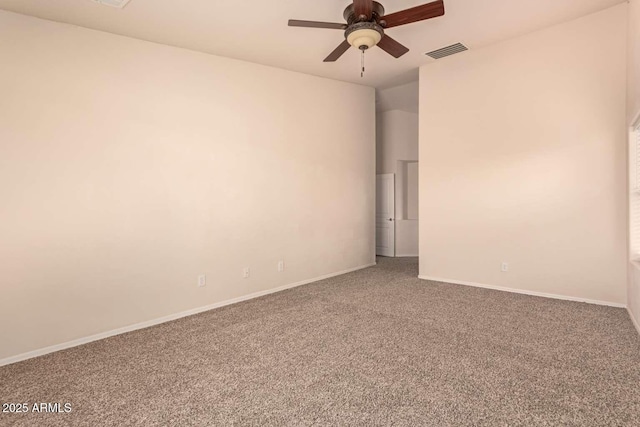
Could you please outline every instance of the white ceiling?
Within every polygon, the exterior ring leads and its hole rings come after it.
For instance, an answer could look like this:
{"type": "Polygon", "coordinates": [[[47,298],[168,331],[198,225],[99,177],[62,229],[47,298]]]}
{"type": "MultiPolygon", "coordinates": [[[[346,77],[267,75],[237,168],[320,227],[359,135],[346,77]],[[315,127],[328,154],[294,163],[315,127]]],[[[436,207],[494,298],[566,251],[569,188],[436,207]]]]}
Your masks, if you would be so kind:
{"type": "MultiPolygon", "coordinates": [[[[339,0],[132,0],[123,10],[104,6],[88,0],[0,0],[0,8],[21,13],[156,42],[350,82],[382,88],[417,80],[417,68],[432,61],[424,53],[459,41],[474,49],[610,7],[626,0],[445,0],[446,16],[387,30],[388,34],[412,50],[400,59],[395,59],[377,48],[366,53],[366,77],[360,78],[360,54],[352,48],[336,63],[322,63],[323,59],[343,40],[342,31],[287,27],[288,18],[335,22],[343,22],[342,13],[349,0],[339,0]]],[[[381,0],[389,13],[425,3],[430,0],[381,0]]]]}

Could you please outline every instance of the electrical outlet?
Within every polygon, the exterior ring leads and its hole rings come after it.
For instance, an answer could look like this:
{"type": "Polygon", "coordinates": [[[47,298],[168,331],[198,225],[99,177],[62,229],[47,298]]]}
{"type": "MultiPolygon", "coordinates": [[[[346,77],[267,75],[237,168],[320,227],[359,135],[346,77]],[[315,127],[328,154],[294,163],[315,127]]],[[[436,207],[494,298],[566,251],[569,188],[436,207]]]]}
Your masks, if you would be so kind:
{"type": "Polygon", "coordinates": [[[282,260],[278,262],[278,272],[283,272],[285,267],[284,264],[284,260],[283,262],[282,260]]]}
{"type": "Polygon", "coordinates": [[[250,276],[250,269],[249,267],[245,267],[243,270],[243,278],[249,278],[250,276]]]}
{"type": "Polygon", "coordinates": [[[199,275],[198,278],[197,286],[199,287],[203,287],[206,286],[206,275],[199,275]]]}
{"type": "Polygon", "coordinates": [[[509,270],[509,264],[506,262],[502,262],[501,267],[501,271],[504,272],[508,272],[509,270]]]}

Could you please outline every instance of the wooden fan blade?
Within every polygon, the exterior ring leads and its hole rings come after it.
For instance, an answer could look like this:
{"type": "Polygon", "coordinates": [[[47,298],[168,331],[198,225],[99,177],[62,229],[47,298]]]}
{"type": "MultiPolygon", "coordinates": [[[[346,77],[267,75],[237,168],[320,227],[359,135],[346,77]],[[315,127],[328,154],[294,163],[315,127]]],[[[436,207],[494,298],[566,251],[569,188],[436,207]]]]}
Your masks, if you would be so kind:
{"type": "Polygon", "coordinates": [[[409,49],[387,35],[384,35],[380,41],[377,45],[383,50],[396,58],[398,58],[407,53],[409,49]]]}
{"type": "Polygon", "coordinates": [[[342,56],[351,46],[348,41],[344,40],[326,59],[325,57],[324,62],[334,62],[342,56]]]}
{"type": "Polygon", "coordinates": [[[372,16],[373,10],[373,0],[354,0],[353,2],[356,19],[363,15],[366,16],[366,20],[370,20],[372,16]]]}
{"type": "Polygon", "coordinates": [[[297,27],[317,28],[336,29],[343,30],[347,28],[347,24],[333,23],[321,22],[315,21],[293,20],[288,20],[288,26],[297,27]]]}
{"type": "Polygon", "coordinates": [[[441,16],[445,14],[444,2],[441,0],[440,0],[412,8],[390,14],[380,18],[380,21],[385,21],[384,28],[389,28],[429,19],[441,16]]]}

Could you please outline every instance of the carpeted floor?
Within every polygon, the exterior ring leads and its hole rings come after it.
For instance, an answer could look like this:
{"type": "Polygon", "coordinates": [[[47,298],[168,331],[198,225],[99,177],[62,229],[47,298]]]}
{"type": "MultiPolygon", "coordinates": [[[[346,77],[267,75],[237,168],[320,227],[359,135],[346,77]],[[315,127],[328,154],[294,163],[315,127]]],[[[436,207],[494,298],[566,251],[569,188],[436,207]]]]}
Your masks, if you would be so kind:
{"type": "Polygon", "coordinates": [[[0,414],[1,426],[106,426],[347,425],[468,426],[640,426],[640,339],[625,310],[417,280],[417,259],[380,259],[375,267],[16,364],[0,368],[0,402],[71,402],[73,412],[57,414],[0,414]]]}

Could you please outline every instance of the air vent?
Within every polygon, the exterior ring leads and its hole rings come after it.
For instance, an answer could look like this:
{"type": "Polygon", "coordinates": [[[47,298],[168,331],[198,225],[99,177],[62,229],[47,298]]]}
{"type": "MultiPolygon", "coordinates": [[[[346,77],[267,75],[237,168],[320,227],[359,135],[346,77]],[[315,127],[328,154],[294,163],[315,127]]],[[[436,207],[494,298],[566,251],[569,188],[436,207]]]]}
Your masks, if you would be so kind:
{"type": "Polygon", "coordinates": [[[93,2],[108,6],[114,7],[122,9],[123,8],[128,4],[130,0],[92,0],[93,2]]]}
{"type": "Polygon", "coordinates": [[[435,59],[439,59],[465,51],[469,49],[461,43],[457,43],[452,45],[426,53],[426,55],[431,57],[435,59]]]}

